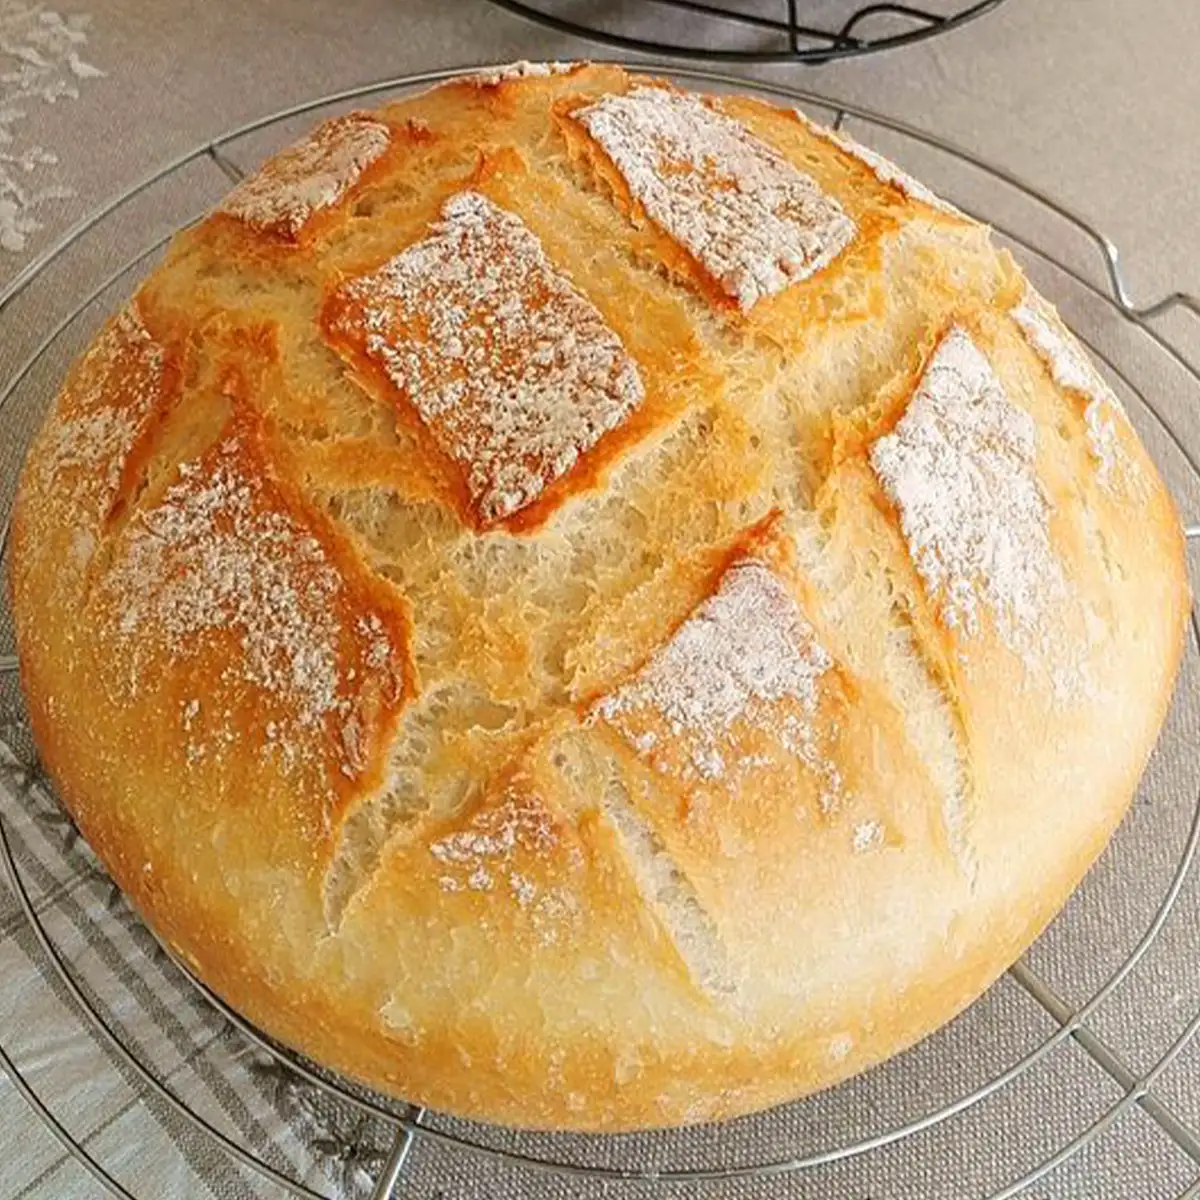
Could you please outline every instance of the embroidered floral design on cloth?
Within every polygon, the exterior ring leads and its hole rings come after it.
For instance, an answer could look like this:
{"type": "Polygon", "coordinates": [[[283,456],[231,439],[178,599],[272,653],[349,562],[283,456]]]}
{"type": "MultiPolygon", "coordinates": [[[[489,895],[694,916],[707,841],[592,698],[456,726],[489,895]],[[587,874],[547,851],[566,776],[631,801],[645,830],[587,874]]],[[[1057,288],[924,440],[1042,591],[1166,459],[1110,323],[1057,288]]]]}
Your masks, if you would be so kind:
{"type": "Polygon", "coordinates": [[[35,104],[54,104],[63,99],[79,99],[79,82],[103,76],[104,72],[81,58],[90,18],[86,13],[65,17],[41,4],[29,4],[16,0],[0,0],[0,249],[16,255],[28,249],[30,236],[44,227],[36,214],[49,203],[73,197],[74,190],[46,180],[60,161],[54,152],[29,141],[20,128],[35,104]]]}

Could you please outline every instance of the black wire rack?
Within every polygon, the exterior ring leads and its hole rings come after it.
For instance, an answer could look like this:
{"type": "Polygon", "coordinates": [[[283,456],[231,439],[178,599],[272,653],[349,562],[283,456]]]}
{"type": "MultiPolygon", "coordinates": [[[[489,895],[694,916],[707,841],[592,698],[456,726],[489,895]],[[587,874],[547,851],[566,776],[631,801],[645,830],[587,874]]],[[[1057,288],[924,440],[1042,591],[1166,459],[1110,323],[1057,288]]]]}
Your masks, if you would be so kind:
{"type": "Polygon", "coordinates": [[[924,4],[863,3],[849,0],[640,0],[491,0],[499,7],[560,32],[626,51],[716,62],[820,64],[910,45],[948,32],[998,7],[1004,0],[946,0],[924,4]]]}
{"type": "MultiPolygon", "coordinates": [[[[369,1092],[277,1045],[205,988],[155,942],[92,857],[38,764],[16,680],[9,616],[0,593],[0,871],[17,903],[10,917],[40,961],[46,999],[59,998],[143,1106],[180,1125],[253,1182],[252,1194],[320,1199],[414,1196],[421,1156],[435,1153],[469,1173],[471,1194],[526,1195],[532,1172],[566,1175],[571,1194],[708,1196],[735,1180],[782,1197],[828,1195],[821,1172],[837,1167],[863,1192],[875,1164],[902,1146],[906,1173],[886,1195],[921,1195],[934,1162],[929,1138],[945,1138],[951,1148],[987,1133],[1001,1183],[956,1182],[954,1200],[1030,1200],[1138,1121],[1183,1171],[1167,1190],[1168,1167],[1160,1158],[1139,1159],[1131,1196],[1200,1200],[1200,1135],[1168,1085],[1200,1043],[1200,1000],[1171,1013],[1153,1047],[1137,1058],[1112,1034],[1123,1025],[1146,1026],[1155,1018],[1154,959],[1171,939],[1193,977],[1200,950],[1195,914],[1200,908],[1200,771],[1193,734],[1176,727],[1181,778],[1146,777],[1132,816],[1079,894],[1106,913],[1119,911],[1131,879],[1151,880],[1142,909],[1119,927],[1105,922],[1103,940],[1075,907],[968,1014],[979,1040],[963,1042],[949,1026],[920,1048],[826,1094],[721,1127],[610,1137],[527,1134],[465,1123],[369,1092]],[[114,924],[145,975],[192,1024],[197,1054],[216,1044],[233,1048],[222,1062],[249,1062],[294,1142],[297,1112],[343,1114],[318,1129],[308,1121],[303,1163],[282,1136],[247,1137],[196,1102],[122,1023],[72,944],[114,924]],[[1043,1145],[1026,1146],[994,1111],[1022,1088],[1036,1098],[1036,1111],[1080,1111],[1069,1129],[1043,1145]],[[1085,1111],[1076,1076],[1055,1067],[1076,1059],[1105,1082],[1106,1096],[1085,1111]],[[1056,938],[1083,948],[1066,959],[1083,981],[1057,979],[1039,949],[1056,938]],[[931,1095],[920,1053],[951,1065],[944,1091],[931,1095]],[[66,895],[75,930],[56,924],[55,907],[66,895]],[[901,1098],[885,1112],[877,1097],[901,1098]]],[[[1200,367],[1182,348],[1181,321],[1200,315],[1198,298],[1177,292],[1143,305],[1132,300],[1114,243],[1084,219],[1027,183],[928,133],[860,107],[785,86],[758,84],[753,89],[857,132],[918,170],[967,213],[988,220],[1045,292],[1063,308],[1118,390],[1180,504],[1191,549],[1200,547],[1200,457],[1178,428],[1180,411],[1200,405],[1200,367]]],[[[188,171],[207,172],[209,189],[221,189],[320,110],[410,91],[458,73],[439,70],[356,88],[275,113],[191,149],[98,209],[0,291],[0,350],[30,319],[27,305],[72,253],[89,253],[108,239],[108,219],[159,202],[157,188],[185,183],[190,216],[200,215],[188,171]]],[[[53,395],[60,367],[112,302],[135,287],[181,219],[175,216],[158,231],[139,231],[130,255],[95,284],[73,293],[61,318],[42,322],[28,352],[0,378],[0,465],[20,453],[53,395]]],[[[144,1176],[80,1129],[70,1095],[47,1085],[16,1028],[0,1020],[0,1068],[72,1161],[108,1194],[127,1200],[150,1200],[144,1176]]],[[[1179,699],[1200,689],[1200,613],[1193,607],[1179,699]]],[[[745,81],[711,70],[653,65],[689,84],[747,90],[745,81]]],[[[8,534],[7,473],[0,471],[0,567],[8,534]]],[[[1089,1180],[1053,1195],[1089,1196],[1100,1190],[1089,1180]]],[[[426,1178],[421,1196],[461,1195],[426,1178]]]]}

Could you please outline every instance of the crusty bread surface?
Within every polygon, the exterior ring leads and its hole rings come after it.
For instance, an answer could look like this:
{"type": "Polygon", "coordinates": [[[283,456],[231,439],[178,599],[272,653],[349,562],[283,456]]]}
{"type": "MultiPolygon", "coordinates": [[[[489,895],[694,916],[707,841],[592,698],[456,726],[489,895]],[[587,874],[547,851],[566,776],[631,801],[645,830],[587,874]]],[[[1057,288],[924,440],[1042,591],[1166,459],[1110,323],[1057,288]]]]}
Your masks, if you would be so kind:
{"type": "Polygon", "coordinates": [[[733,1117],[828,1086],[894,1054],[952,1018],[1020,955],[1064,903],[1121,821],[1161,724],[1181,652],[1188,594],[1181,530],[1169,496],[1110,388],[987,230],[857,144],[753,98],[696,96],[613,67],[546,65],[457,80],[378,111],[336,117],[239,186],[216,212],[186,232],[74,368],[27,459],[13,515],[10,584],[27,705],[43,759],[82,832],[154,930],[223,998],[274,1037],[375,1087],[454,1114],[525,1127],[611,1131],[733,1117]]]}

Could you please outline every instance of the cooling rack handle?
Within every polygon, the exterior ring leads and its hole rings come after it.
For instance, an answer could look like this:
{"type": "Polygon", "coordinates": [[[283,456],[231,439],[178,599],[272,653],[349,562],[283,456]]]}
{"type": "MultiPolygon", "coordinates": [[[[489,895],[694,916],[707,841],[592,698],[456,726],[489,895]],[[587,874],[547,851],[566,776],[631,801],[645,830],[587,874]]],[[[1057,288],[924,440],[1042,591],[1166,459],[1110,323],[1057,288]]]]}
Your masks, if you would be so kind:
{"type": "Polygon", "coordinates": [[[1178,308],[1189,311],[1200,320],[1200,297],[1188,292],[1176,291],[1140,308],[1122,306],[1130,315],[1143,320],[1153,319],[1169,311],[1178,308]]]}
{"type": "Polygon", "coordinates": [[[1200,320],[1200,298],[1189,292],[1178,290],[1170,293],[1155,301],[1139,306],[1131,296],[1118,248],[1108,237],[1089,226],[1088,231],[1100,248],[1104,257],[1113,299],[1125,314],[1139,321],[1146,321],[1154,319],[1176,309],[1189,311],[1200,320]]]}

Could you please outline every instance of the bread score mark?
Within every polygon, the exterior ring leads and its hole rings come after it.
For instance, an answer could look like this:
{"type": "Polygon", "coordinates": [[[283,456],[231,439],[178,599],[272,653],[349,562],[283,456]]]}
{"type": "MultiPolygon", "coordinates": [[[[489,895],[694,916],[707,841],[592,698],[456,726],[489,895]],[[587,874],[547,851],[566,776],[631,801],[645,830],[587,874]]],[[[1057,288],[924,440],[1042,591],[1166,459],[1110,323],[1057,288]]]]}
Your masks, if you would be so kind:
{"type": "Polygon", "coordinates": [[[323,122],[311,135],[266,162],[259,171],[243,180],[225,199],[218,211],[239,220],[258,232],[268,233],[286,241],[297,242],[311,219],[338,204],[371,166],[383,157],[391,145],[393,132],[390,126],[366,113],[355,112],[323,122]]]}
{"type": "Polygon", "coordinates": [[[352,554],[278,475],[254,418],[245,414],[232,418],[220,439],[197,457],[179,464],[173,481],[156,500],[138,509],[114,544],[108,568],[97,580],[92,600],[116,664],[111,688],[132,698],[167,677],[190,689],[180,711],[187,765],[209,762],[249,738],[259,740],[262,756],[294,781],[309,780],[321,801],[320,826],[329,827],[338,797],[372,784],[401,710],[415,684],[407,650],[407,617],[401,602],[359,565],[352,554]]]}
{"type": "Polygon", "coordinates": [[[844,782],[825,747],[816,721],[822,679],[834,668],[834,660],[822,645],[782,579],[765,563],[746,557],[733,562],[722,575],[715,592],[698,607],[632,679],[598,701],[590,713],[615,728],[638,755],[660,770],[674,772],[686,780],[717,781],[733,769],[754,769],[763,757],[747,745],[746,729],[765,734],[810,769],[819,779],[821,809],[829,812],[841,797],[844,782]]]}
{"type": "Polygon", "coordinates": [[[649,218],[682,247],[745,313],[759,301],[815,274],[832,262],[853,240],[858,230],[851,216],[812,179],[718,108],[718,102],[658,86],[637,86],[624,95],[608,95],[574,109],[571,116],[603,150],[649,218]]]}
{"type": "Polygon", "coordinates": [[[1045,619],[1049,605],[1066,594],[1065,577],[1050,540],[1049,505],[1036,473],[1036,426],[1031,416],[1009,399],[996,373],[964,327],[953,325],[943,336],[926,363],[917,386],[895,428],[870,445],[868,459],[883,490],[898,512],[901,530],[919,576],[946,626],[967,638],[979,633],[984,609],[1005,645],[1023,656],[1044,655],[1048,633],[1045,619]]]}
{"type": "Polygon", "coordinates": [[[690,879],[672,856],[650,822],[638,811],[614,764],[609,762],[601,797],[601,812],[619,841],[624,861],[643,898],[655,914],[692,982],[711,998],[729,1001],[738,993],[738,981],[714,922],[701,902],[690,879]]]}
{"type": "Polygon", "coordinates": [[[1089,450],[1098,467],[1097,478],[1101,486],[1111,488],[1117,476],[1135,465],[1122,451],[1118,429],[1127,419],[1120,402],[1048,302],[1027,284],[1021,302],[1010,310],[1010,315],[1030,345],[1042,360],[1056,386],[1080,394],[1085,400],[1084,416],[1089,450]]]}
{"type": "Polygon", "coordinates": [[[338,927],[349,908],[369,887],[388,848],[420,834],[428,822],[438,820],[462,806],[477,778],[489,777],[496,766],[481,751],[480,742],[487,743],[500,731],[513,728],[521,716],[517,707],[497,702],[476,685],[465,680],[444,680],[431,684],[405,708],[389,749],[389,762],[380,788],[345,812],[332,841],[323,883],[323,899],[326,921],[331,931],[338,927]]]}
{"type": "Polygon", "coordinates": [[[550,485],[571,473],[589,451],[641,405],[647,394],[637,366],[595,306],[548,260],[537,237],[518,216],[475,191],[462,191],[449,198],[430,233],[369,274],[350,279],[332,294],[322,316],[326,331],[340,352],[360,353],[380,368],[459,475],[471,517],[483,529],[506,521],[536,502],[550,485]]]}
{"type": "Polygon", "coordinates": [[[794,115],[809,132],[865,165],[880,182],[897,190],[910,199],[918,201],[946,215],[963,220],[970,220],[963,213],[889,159],[845,134],[816,123],[799,109],[794,109],[794,115]]]}
{"type": "Polygon", "coordinates": [[[176,401],[182,388],[179,354],[161,343],[147,329],[136,297],[112,318],[80,362],[41,437],[39,451],[31,456],[27,484],[38,501],[26,507],[32,521],[39,522],[52,512],[68,516],[73,531],[69,555],[59,562],[56,574],[59,586],[77,582],[88,568],[131,484],[130,478],[158,422],[176,401]]]}

